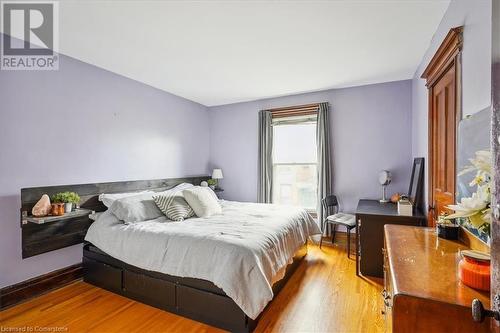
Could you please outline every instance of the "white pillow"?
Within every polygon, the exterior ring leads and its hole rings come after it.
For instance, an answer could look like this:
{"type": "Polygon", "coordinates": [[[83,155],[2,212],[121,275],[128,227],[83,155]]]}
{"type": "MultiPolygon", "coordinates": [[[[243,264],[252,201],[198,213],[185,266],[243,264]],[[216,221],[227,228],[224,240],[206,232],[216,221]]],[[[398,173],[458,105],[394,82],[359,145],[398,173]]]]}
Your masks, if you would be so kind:
{"type": "Polygon", "coordinates": [[[130,196],[115,200],[109,209],[118,219],[126,223],[133,223],[155,219],[163,215],[156,205],[153,199],[153,193],[145,193],[134,196],[130,196]]]}
{"type": "Polygon", "coordinates": [[[195,213],[198,217],[208,217],[213,215],[222,213],[222,208],[216,195],[213,190],[208,187],[193,186],[195,187],[183,190],[182,194],[187,202],[191,207],[195,213]]]}
{"type": "Polygon", "coordinates": [[[153,193],[155,192],[149,190],[145,190],[145,191],[132,192],[124,193],[108,193],[110,194],[104,193],[99,195],[98,200],[102,202],[106,207],[110,208],[114,201],[124,198],[128,197],[135,196],[146,193],[153,193]]]}
{"type": "Polygon", "coordinates": [[[153,196],[179,191],[193,186],[192,184],[186,183],[182,183],[171,189],[162,192],[144,191],[139,194],[124,197],[114,200],[112,204],[109,208],[110,212],[114,214],[118,219],[126,223],[132,223],[145,221],[155,219],[162,216],[163,214],[157,206],[153,198],[153,196]]]}
{"type": "Polygon", "coordinates": [[[165,191],[163,192],[155,192],[150,190],[146,190],[134,192],[118,193],[108,193],[110,194],[104,193],[99,195],[98,200],[102,202],[108,209],[112,205],[114,201],[127,197],[136,196],[142,194],[148,193],[155,194],[159,194],[179,188],[184,188],[189,186],[193,186],[192,184],[188,183],[181,183],[173,188],[165,191]]]}

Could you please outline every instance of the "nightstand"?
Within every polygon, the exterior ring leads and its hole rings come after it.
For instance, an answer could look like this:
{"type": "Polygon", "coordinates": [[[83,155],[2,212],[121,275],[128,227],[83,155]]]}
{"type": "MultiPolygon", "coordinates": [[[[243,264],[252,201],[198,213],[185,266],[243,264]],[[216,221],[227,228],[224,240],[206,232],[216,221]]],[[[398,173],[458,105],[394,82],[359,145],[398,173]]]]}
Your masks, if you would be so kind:
{"type": "Polygon", "coordinates": [[[223,191],[224,193],[224,189],[220,188],[216,188],[214,191],[217,196],[219,199],[223,199],[222,194],[223,191]]]}
{"type": "Polygon", "coordinates": [[[78,244],[82,242],[88,229],[93,222],[88,216],[95,210],[81,208],[60,216],[35,217],[28,215],[34,203],[25,201],[24,200],[21,212],[22,256],[23,259],[47,252],[78,244]]]}

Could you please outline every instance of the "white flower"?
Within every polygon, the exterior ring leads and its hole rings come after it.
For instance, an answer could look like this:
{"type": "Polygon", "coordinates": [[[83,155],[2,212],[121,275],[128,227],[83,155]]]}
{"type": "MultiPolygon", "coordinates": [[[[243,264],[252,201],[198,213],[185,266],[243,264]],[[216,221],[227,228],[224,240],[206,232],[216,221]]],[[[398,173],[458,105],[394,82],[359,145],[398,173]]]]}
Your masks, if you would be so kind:
{"type": "Polygon", "coordinates": [[[477,186],[477,190],[476,192],[479,198],[486,202],[488,205],[491,201],[491,192],[490,185],[489,183],[485,183],[487,184],[477,186]]]}
{"type": "Polygon", "coordinates": [[[483,184],[486,180],[482,173],[480,172],[478,172],[475,177],[471,182],[471,183],[468,185],[472,187],[474,186],[483,184]]]}
{"type": "Polygon", "coordinates": [[[445,207],[456,212],[448,216],[447,215],[447,219],[451,219],[459,217],[469,217],[477,214],[487,208],[489,202],[484,200],[484,198],[477,193],[473,193],[472,197],[468,198],[462,198],[460,203],[456,205],[449,205],[445,207]]]}
{"type": "Polygon", "coordinates": [[[446,219],[461,218],[468,218],[469,223],[475,228],[477,229],[486,224],[491,224],[491,210],[490,206],[491,198],[491,186],[492,164],[492,156],[490,151],[482,150],[475,153],[475,158],[469,160],[472,164],[459,173],[459,176],[472,171],[476,171],[476,175],[469,185],[472,186],[477,186],[476,192],[469,198],[462,198],[460,204],[446,206],[449,209],[456,212],[446,217],[446,219]]]}
{"type": "Polygon", "coordinates": [[[482,214],[482,218],[486,223],[491,224],[492,220],[492,212],[491,208],[487,208],[487,209],[482,211],[483,215],[482,214]]]}
{"type": "Polygon", "coordinates": [[[471,165],[467,167],[458,174],[460,176],[466,173],[476,170],[478,171],[478,175],[481,175],[490,177],[492,174],[492,156],[491,151],[481,150],[476,152],[475,158],[469,160],[471,163],[471,165]]]}

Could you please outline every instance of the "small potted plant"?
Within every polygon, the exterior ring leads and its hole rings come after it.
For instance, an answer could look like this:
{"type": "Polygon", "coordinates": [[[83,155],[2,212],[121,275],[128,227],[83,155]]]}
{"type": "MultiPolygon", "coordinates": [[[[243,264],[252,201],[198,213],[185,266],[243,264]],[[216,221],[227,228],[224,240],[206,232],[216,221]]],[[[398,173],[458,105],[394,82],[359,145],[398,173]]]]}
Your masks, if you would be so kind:
{"type": "Polygon", "coordinates": [[[73,205],[74,204],[76,205],[75,206],[79,203],[80,199],[79,195],[77,193],[73,192],[62,192],[52,196],[51,201],[55,203],[64,203],[65,207],[65,213],[68,213],[72,211],[73,205]]]}
{"type": "Polygon", "coordinates": [[[209,179],[207,182],[209,187],[213,190],[215,190],[217,184],[217,180],[215,179],[209,179]]]}

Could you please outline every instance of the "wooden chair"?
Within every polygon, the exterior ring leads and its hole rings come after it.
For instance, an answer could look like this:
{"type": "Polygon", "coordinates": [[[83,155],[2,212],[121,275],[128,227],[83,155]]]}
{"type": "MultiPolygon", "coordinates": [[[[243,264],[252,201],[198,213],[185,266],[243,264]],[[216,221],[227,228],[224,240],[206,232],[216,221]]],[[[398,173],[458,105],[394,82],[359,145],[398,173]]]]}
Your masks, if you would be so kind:
{"type": "MultiPolygon", "coordinates": [[[[327,216],[324,221],[323,225],[327,226],[329,224],[333,226],[332,235],[332,245],[334,242],[337,225],[342,225],[346,227],[347,235],[347,255],[350,259],[350,238],[351,230],[356,227],[355,215],[339,212],[339,206],[337,198],[335,195],[329,195],[322,199],[322,205],[325,211],[327,216]]],[[[320,243],[320,249],[322,245],[322,237],[320,243]]]]}

